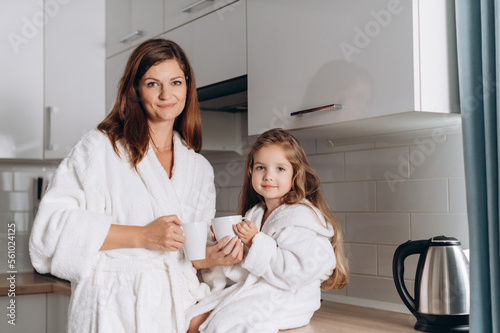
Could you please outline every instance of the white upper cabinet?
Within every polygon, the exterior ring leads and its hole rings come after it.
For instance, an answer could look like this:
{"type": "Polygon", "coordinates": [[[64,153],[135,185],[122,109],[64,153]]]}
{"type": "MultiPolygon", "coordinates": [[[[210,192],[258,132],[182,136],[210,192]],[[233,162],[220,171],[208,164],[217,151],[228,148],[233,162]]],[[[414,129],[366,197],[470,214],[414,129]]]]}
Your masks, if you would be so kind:
{"type": "Polygon", "coordinates": [[[73,1],[61,6],[58,12],[45,27],[45,122],[44,159],[55,159],[64,158],[76,142],[85,132],[96,127],[99,122],[104,118],[105,111],[105,6],[102,0],[88,0],[84,1],[73,1]]]}
{"type": "Polygon", "coordinates": [[[237,0],[165,0],[164,11],[164,31],[168,31],[198,18],[209,13],[220,9],[223,7],[236,1],[237,0]]]}
{"type": "Polygon", "coordinates": [[[126,49],[137,45],[147,39],[155,37],[163,32],[163,0],[106,0],[106,49],[108,57],[118,53],[126,49]]]}
{"type": "Polygon", "coordinates": [[[0,70],[2,78],[0,85],[0,158],[39,159],[43,157],[43,19],[43,11],[37,0],[29,1],[3,1],[0,5],[0,33],[2,37],[0,41],[0,70]]]}
{"type": "Polygon", "coordinates": [[[343,1],[337,0],[316,0],[312,3],[299,0],[251,0],[247,5],[249,135],[259,134],[272,127],[278,127],[332,137],[353,136],[433,126],[458,110],[458,98],[453,0],[418,1],[374,0],[343,1]],[[322,107],[328,109],[295,116],[290,113],[322,107]]]}
{"type": "Polygon", "coordinates": [[[59,159],[65,157],[71,148],[82,134],[95,126],[104,117],[105,61],[105,38],[104,3],[99,0],[77,1],[10,1],[0,4],[9,8],[0,8],[1,28],[6,38],[1,39],[0,65],[3,79],[0,85],[0,91],[2,104],[0,108],[0,158],[31,159],[59,159]]]}
{"type": "Polygon", "coordinates": [[[162,35],[163,38],[170,39],[179,44],[187,54],[195,73],[197,87],[202,87],[211,84],[247,74],[246,24],[246,1],[242,0],[233,3],[188,24],[181,26],[162,35]]]}

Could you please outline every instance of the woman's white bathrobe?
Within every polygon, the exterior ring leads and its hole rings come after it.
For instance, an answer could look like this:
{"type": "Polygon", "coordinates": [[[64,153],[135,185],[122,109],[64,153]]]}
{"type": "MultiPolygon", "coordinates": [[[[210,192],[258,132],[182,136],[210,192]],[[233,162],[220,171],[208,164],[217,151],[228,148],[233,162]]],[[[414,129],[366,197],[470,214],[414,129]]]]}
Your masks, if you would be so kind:
{"type": "Polygon", "coordinates": [[[174,164],[170,180],[151,147],[137,167],[138,173],[132,168],[122,145],[118,145],[122,159],[115,153],[107,136],[94,129],[82,137],[67,157],[62,161],[48,190],[44,196],[34,223],[30,240],[30,254],[33,265],[38,272],[51,274],[71,281],[72,290],[68,332],[185,332],[185,310],[210,292],[208,286],[198,281],[196,271],[190,262],[185,261],[182,250],[174,252],[151,251],[144,249],[123,249],[99,251],[107,234],[111,224],[143,226],[162,216],[176,214],[183,223],[206,221],[208,225],[215,212],[215,193],[213,169],[206,159],[187,147],[178,134],[174,132],[174,164]]]}
{"type": "MultiPolygon", "coordinates": [[[[230,287],[210,295],[188,310],[187,320],[199,314],[213,309],[212,313],[200,328],[201,332],[220,333],[230,333],[253,332],[257,333],[276,332],[280,329],[299,327],[308,324],[313,314],[320,306],[320,284],[329,277],[336,265],[335,256],[330,240],[333,235],[332,227],[326,224],[320,212],[305,205],[305,204],[288,205],[284,204],[275,209],[265,222],[261,231],[254,236],[252,245],[243,261],[236,265],[224,269],[225,275],[236,283],[230,287]]],[[[257,205],[247,212],[246,216],[260,228],[264,212],[263,206],[257,205]]]]}

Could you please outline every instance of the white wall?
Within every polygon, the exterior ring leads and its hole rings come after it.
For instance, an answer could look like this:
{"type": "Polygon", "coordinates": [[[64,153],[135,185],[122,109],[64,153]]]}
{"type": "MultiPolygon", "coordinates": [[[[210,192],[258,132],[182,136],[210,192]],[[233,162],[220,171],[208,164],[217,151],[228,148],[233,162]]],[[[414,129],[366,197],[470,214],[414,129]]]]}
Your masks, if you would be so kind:
{"type": "MultiPolygon", "coordinates": [[[[322,187],[332,211],[345,230],[347,251],[351,275],[348,287],[341,290],[324,293],[323,298],[356,304],[399,310],[405,309],[396,291],[392,278],[392,257],[397,246],[409,240],[425,239],[442,234],[458,238],[465,249],[469,249],[465,194],[461,128],[449,127],[362,139],[355,142],[330,142],[324,139],[314,139],[300,140],[313,166],[319,173],[322,183],[322,187]]],[[[244,157],[220,157],[209,157],[214,167],[217,190],[217,215],[233,215],[237,208],[238,197],[243,178],[244,157]]],[[[408,288],[412,290],[417,258],[413,256],[407,260],[405,276],[408,288]]],[[[253,142],[254,138],[245,138],[244,143],[246,151],[253,142]]]]}

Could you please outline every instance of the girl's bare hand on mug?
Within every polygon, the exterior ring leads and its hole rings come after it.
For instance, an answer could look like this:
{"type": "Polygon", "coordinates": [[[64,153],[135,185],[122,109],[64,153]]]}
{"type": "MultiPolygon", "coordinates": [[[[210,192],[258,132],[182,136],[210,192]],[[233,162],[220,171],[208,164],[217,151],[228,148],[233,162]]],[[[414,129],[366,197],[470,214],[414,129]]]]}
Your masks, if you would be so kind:
{"type": "Polygon", "coordinates": [[[185,241],[182,228],[180,227],[181,223],[176,215],[170,215],[168,216],[163,216],[155,220],[143,227],[143,235],[142,239],[143,245],[141,247],[152,250],[167,251],[176,251],[182,247],[185,241]]]}

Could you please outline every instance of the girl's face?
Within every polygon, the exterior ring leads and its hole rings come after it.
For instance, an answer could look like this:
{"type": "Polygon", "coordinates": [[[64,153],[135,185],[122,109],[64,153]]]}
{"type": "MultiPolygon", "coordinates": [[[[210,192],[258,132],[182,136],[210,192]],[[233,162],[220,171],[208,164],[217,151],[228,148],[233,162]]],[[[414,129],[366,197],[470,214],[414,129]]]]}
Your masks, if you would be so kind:
{"type": "Polygon", "coordinates": [[[292,186],[293,168],[291,164],[288,160],[283,149],[280,145],[271,145],[260,148],[254,155],[254,162],[252,172],[252,184],[253,188],[256,192],[264,197],[268,209],[273,209],[277,207],[282,203],[281,198],[290,191],[292,186]]]}
{"type": "Polygon", "coordinates": [[[184,73],[176,60],[167,60],[158,64],[151,66],[141,79],[139,83],[139,92],[142,102],[143,107],[147,113],[148,121],[155,124],[163,122],[174,122],[176,117],[181,114],[185,106],[187,91],[187,83],[184,73]]]}

